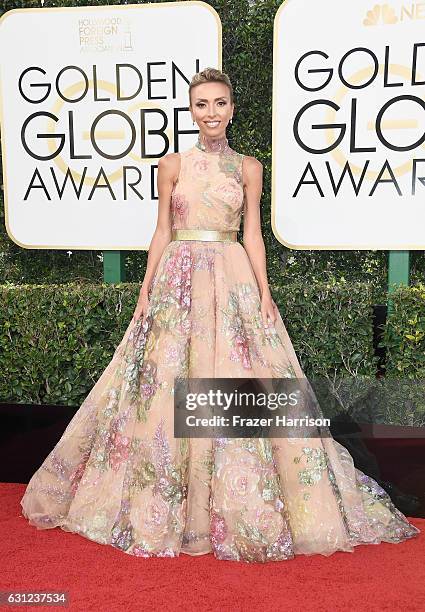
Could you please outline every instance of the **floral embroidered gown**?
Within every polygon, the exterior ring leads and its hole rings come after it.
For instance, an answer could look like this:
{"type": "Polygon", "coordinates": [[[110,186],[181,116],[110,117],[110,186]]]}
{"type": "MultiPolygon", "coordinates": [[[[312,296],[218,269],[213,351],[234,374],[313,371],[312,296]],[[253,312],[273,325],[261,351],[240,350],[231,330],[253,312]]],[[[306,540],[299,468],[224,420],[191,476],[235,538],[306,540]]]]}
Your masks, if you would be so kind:
{"type": "MultiPolygon", "coordinates": [[[[200,555],[213,552],[217,559],[264,562],[290,559],[296,554],[330,554],[337,550],[352,551],[355,545],[402,541],[418,533],[375,481],[355,468],[349,452],[332,438],[173,438],[174,377],[271,378],[296,377],[305,378],[280,315],[267,332],[262,321],[258,286],[246,251],[239,242],[171,241],[163,252],[151,285],[149,307],[145,322],[130,323],[111,360],[69,424],[60,440],[31,479],[21,501],[24,516],[39,529],[59,527],[103,544],[109,544],[129,554],[145,557],[174,557],[182,553],[200,555]]],[[[173,229],[239,230],[243,208],[242,155],[232,149],[225,137],[218,140],[198,140],[195,146],[180,154],[180,173],[171,197],[173,229]]]]}

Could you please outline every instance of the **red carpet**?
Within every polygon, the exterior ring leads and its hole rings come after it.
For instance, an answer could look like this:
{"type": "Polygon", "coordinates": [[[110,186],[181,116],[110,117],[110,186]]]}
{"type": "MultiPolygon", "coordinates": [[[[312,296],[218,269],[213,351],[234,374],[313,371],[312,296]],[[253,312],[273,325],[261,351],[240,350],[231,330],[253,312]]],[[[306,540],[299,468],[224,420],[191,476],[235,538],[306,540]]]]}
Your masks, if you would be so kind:
{"type": "MultiPolygon", "coordinates": [[[[0,590],[33,590],[69,591],[71,601],[69,609],[73,611],[101,611],[112,612],[153,610],[240,611],[280,611],[389,610],[417,611],[425,609],[425,519],[410,519],[422,532],[418,538],[399,544],[383,544],[356,547],[353,553],[338,552],[331,556],[298,556],[293,560],[260,564],[216,560],[212,554],[198,557],[183,555],[175,559],[151,559],[135,558],[109,546],[97,544],[77,535],[57,529],[41,531],[29,525],[20,513],[20,500],[26,486],[21,484],[1,484],[1,549],[2,569],[0,579],[0,590]]],[[[41,607],[21,607],[20,610],[37,610],[41,607]]],[[[63,607],[51,606],[50,610],[63,610],[63,607]]]]}

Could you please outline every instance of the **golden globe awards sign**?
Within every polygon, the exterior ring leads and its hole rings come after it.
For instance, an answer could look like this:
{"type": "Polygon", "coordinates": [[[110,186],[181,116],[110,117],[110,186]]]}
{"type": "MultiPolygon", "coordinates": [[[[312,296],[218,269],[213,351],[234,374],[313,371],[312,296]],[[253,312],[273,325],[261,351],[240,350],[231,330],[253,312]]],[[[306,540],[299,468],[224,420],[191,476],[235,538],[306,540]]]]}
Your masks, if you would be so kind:
{"type": "Polygon", "coordinates": [[[286,0],[279,8],[275,18],[274,47],[272,222],[274,233],[281,243],[296,249],[424,249],[425,242],[425,2],[402,2],[398,0],[383,4],[362,0],[342,3],[338,0],[286,0]]]}
{"type": "Polygon", "coordinates": [[[158,159],[170,151],[183,150],[193,145],[197,137],[188,108],[188,86],[193,74],[207,66],[221,67],[221,24],[216,12],[203,1],[138,5],[14,10],[5,14],[0,21],[2,153],[7,233],[15,243],[27,248],[123,250],[148,248],[156,221],[158,200],[156,186],[158,159]]]}

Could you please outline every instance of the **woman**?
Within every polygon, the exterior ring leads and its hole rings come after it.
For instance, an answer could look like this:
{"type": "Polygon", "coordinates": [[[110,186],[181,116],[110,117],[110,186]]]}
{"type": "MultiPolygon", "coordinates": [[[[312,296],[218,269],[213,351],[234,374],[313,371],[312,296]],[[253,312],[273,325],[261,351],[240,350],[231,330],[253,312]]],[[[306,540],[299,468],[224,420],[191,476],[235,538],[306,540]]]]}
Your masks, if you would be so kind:
{"type": "Polygon", "coordinates": [[[352,551],[355,544],[401,541],[419,533],[395,507],[386,493],[373,480],[354,468],[350,454],[330,437],[247,438],[174,438],[174,378],[305,378],[284,325],[268,288],[264,243],[261,234],[259,205],[262,188],[262,163],[233,150],[226,139],[226,128],[234,113],[233,90],[227,75],[211,67],[195,75],[189,88],[190,111],[200,130],[197,144],[185,152],[169,154],[159,160],[158,175],[159,208],[157,226],[150,245],[147,269],[134,315],[112,359],[70,423],[61,439],[32,478],[21,502],[24,515],[38,528],[60,527],[141,557],[213,554],[219,559],[267,562],[288,559],[299,553],[328,555],[337,550],[352,551]],[[235,239],[244,212],[243,246],[235,239]]]}

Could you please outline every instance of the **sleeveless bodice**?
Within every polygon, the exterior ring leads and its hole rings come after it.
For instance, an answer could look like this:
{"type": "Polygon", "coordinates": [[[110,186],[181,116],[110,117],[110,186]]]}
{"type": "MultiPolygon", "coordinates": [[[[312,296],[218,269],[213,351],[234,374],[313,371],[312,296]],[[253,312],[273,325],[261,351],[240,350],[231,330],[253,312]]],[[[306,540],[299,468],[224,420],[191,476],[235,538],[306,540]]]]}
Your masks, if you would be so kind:
{"type": "Polygon", "coordinates": [[[180,169],[177,181],[173,189],[171,199],[172,229],[207,229],[224,231],[231,230],[239,230],[244,200],[242,173],[242,166],[243,154],[238,153],[229,147],[220,152],[204,151],[195,146],[190,149],[180,153],[180,169]]]}

